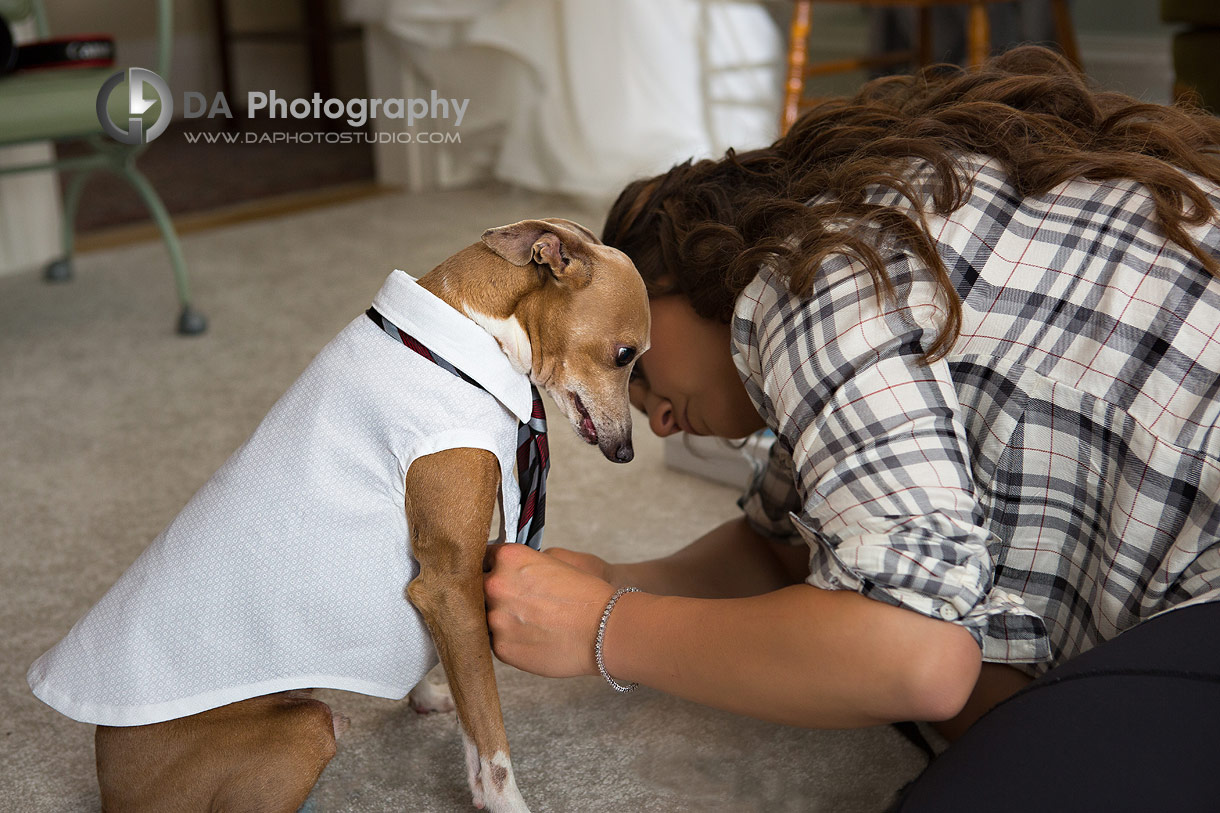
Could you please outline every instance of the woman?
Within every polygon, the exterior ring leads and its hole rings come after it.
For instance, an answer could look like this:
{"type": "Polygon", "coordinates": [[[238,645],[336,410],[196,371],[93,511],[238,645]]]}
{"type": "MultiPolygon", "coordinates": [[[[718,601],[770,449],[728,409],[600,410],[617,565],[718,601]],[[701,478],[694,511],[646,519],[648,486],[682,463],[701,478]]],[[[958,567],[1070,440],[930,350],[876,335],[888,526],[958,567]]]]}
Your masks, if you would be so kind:
{"type": "Polygon", "coordinates": [[[657,435],[685,431],[736,439],[768,426],[778,435],[766,469],[740,502],[745,514],[663,560],[615,565],[568,551],[492,550],[486,589],[495,652],[517,667],[552,676],[597,673],[591,642],[616,587],[638,587],[615,602],[600,640],[605,674],[741,713],[797,725],[839,728],[905,720],[935,721],[956,742],[906,793],[902,810],[1043,808],[1055,787],[1055,809],[1164,805],[1170,787],[1175,810],[1213,805],[1203,760],[1220,704],[1220,386],[1220,123],[1206,116],[1090,90],[1067,62],[1043,48],[1021,48],[977,71],[877,79],[851,100],[823,103],[771,148],[683,166],[626,188],[607,217],[604,240],[631,255],[650,288],[652,348],[638,360],[631,394],[657,435]]]}

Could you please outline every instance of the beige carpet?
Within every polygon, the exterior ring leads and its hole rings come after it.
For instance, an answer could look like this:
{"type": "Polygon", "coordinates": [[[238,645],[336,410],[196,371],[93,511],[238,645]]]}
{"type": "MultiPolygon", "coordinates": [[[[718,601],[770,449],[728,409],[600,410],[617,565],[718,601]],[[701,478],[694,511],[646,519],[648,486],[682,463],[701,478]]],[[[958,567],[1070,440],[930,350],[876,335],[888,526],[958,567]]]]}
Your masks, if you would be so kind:
{"type": "MultiPolygon", "coordinates": [[[[242,440],[326,341],[366,307],[385,276],[395,265],[418,275],[490,227],[532,216],[566,215],[600,229],[601,213],[558,200],[495,189],[419,196],[390,196],[189,236],[184,242],[198,305],[212,321],[206,336],[184,340],[172,332],[176,311],[164,250],[157,242],[81,256],[73,284],[48,287],[32,272],[0,280],[0,811],[96,811],[91,728],[60,716],[31,696],[23,676],[30,663],[68,630],[242,440]]],[[[499,665],[498,672],[516,771],[526,800],[537,811],[877,811],[924,765],[922,756],[889,728],[841,732],[806,731],[740,718],[645,690],[619,697],[599,679],[548,680],[499,665]]],[[[659,441],[637,420],[635,462],[623,467],[608,463],[561,425],[553,432],[554,466],[549,488],[547,544],[594,550],[619,561],[644,558],[678,547],[736,512],[732,490],[663,468],[659,441]]],[[[405,704],[338,692],[324,692],[325,699],[352,719],[353,726],[315,793],[319,811],[459,811],[471,809],[453,715],[416,716],[405,704]]]]}

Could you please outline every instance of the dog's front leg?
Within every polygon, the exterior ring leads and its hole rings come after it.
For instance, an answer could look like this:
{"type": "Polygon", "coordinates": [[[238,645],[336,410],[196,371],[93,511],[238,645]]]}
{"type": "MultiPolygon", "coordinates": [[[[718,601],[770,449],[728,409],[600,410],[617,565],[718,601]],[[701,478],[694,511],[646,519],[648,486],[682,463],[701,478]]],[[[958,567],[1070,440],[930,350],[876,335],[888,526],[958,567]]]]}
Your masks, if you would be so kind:
{"type": "Polygon", "coordinates": [[[460,448],[436,453],[414,460],[406,476],[406,508],[414,555],[420,564],[420,573],[408,586],[408,595],[430,630],[447,676],[463,731],[469,778],[474,804],[497,813],[529,813],[515,782],[495,679],[484,605],[482,565],[494,506],[499,488],[499,463],[494,455],[482,449],[460,448]]]}

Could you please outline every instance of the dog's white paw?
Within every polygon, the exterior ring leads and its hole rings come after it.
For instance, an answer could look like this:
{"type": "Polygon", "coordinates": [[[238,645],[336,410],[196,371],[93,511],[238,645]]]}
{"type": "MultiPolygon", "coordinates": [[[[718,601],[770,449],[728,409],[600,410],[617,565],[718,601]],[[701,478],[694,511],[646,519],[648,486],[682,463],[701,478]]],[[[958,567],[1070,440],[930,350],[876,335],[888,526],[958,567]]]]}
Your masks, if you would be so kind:
{"type": "Polygon", "coordinates": [[[483,800],[489,813],[529,813],[529,810],[517,787],[511,763],[507,755],[502,752],[497,752],[490,758],[480,757],[480,780],[483,790],[483,800]]]}
{"type": "Polygon", "coordinates": [[[485,805],[482,788],[479,776],[480,764],[476,745],[463,728],[462,735],[468,784],[472,794],[472,804],[479,809],[483,809],[485,805]]]}
{"type": "Polygon", "coordinates": [[[474,743],[463,729],[462,734],[466,763],[468,781],[472,796],[472,805],[481,810],[485,809],[492,813],[531,813],[517,787],[510,760],[504,752],[497,752],[489,758],[480,756],[474,743]]]}
{"type": "Polygon", "coordinates": [[[408,700],[410,707],[420,714],[455,711],[456,707],[451,691],[442,668],[438,665],[425,676],[423,680],[411,690],[408,700]]]}

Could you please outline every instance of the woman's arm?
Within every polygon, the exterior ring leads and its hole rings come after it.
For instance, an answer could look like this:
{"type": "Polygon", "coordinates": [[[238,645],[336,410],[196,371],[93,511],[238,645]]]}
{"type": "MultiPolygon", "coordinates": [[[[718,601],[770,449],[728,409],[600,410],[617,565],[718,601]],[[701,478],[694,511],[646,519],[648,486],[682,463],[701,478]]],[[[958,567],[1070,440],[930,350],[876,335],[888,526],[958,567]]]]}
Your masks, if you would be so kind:
{"type": "Polygon", "coordinates": [[[652,594],[706,598],[732,598],[756,595],[801,582],[808,574],[809,548],[803,544],[792,546],[772,541],[754,531],[743,516],[722,524],[671,555],[638,563],[608,564],[597,556],[558,548],[547,549],[547,553],[607,581],[616,587],[633,586],[652,594]]]}
{"type": "Polygon", "coordinates": [[[822,728],[858,727],[902,720],[944,720],[962,709],[977,679],[981,658],[977,644],[966,629],[846,591],[828,591],[802,584],[751,598],[708,600],[629,594],[620,597],[607,626],[603,652],[607,671],[619,681],[633,681],[721,709],[788,724],[822,728]]]}
{"type": "MultiPolygon", "coordinates": [[[[621,597],[610,618],[604,642],[605,667],[618,681],[633,681],[718,708],[793,725],[820,727],[849,727],[912,719],[946,719],[956,714],[965,703],[978,675],[981,654],[968,630],[846,591],[826,591],[802,583],[748,598],[710,599],[632,593],[621,597]]],[[[592,647],[601,613],[614,586],[555,558],[518,545],[495,545],[489,549],[485,588],[493,648],[500,660],[536,674],[556,677],[597,674],[592,647]]]]}

